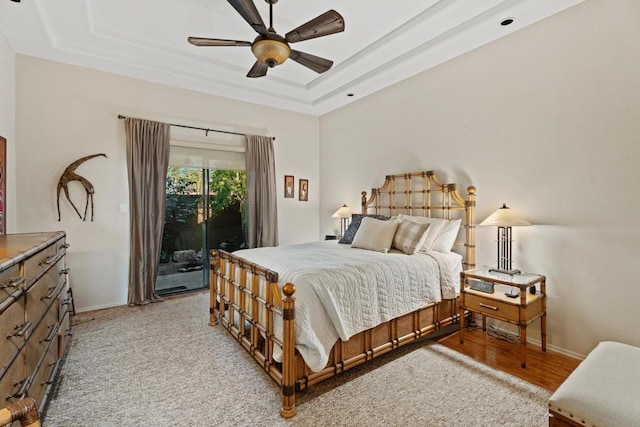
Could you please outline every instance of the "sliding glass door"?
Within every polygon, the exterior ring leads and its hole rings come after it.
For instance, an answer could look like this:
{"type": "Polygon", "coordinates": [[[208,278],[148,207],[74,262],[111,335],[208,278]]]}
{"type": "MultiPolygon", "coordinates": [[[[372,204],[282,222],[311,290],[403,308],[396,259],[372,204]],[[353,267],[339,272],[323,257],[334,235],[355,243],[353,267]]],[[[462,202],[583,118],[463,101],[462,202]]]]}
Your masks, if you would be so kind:
{"type": "Polygon", "coordinates": [[[161,295],[166,295],[204,289],[209,287],[209,250],[221,248],[231,252],[244,247],[245,237],[243,215],[246,186],[246,176],[244,171],[208,169],[172,166],[168,168],[166,184],[166,207],[162,249],[158,276],[156,282],[156,292],[161,295]]]}

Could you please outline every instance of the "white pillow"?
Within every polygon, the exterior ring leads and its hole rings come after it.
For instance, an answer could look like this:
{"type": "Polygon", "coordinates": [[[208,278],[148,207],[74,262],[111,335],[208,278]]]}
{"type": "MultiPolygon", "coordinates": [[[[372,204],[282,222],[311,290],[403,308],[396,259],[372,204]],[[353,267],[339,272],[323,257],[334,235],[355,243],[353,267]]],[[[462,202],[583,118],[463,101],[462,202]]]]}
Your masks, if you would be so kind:
{"type": "Polygon", "coordinates": [[[439,233],[433,246],[432,250],[441,252],[446,253],[450,252],[453,246],[458,235],[459,230],[461,225],[461,219],[454,220],[449,220],[442,228],[439,233]]]}
{"type": "Polygon", "coordinates": [[[351,247],[364,249],[387,253],[391,247],[392,241],[399,223],[397,219],[384,220],[380,220],[368,217],[364,217],[359,228],[354,237],[351,247]]]}
{"type": "Polygon", "coordinates": [[[417,216],[412,216],[400,214],[398,216],[399,221],[408,220],[423,224],[430,224],[430,227],[428,228],[426,237],[424,242],[420,248],[419,246],[419,252],[426,252],[431,251],[434,245],[440,231],[445,224],[449,220],[438,218],[433,218],[417,216]]]}
{"type": "Polygon", "coordinates": [[[392,247],[396,249],[400,250],[406,254],[412,255],[418,252],[419,248],[423,245],[425,240],[427,237],[428,230],[431,224],[427,223],[421,223],[405,219],[400,221],[392,241],[392,247]]]}

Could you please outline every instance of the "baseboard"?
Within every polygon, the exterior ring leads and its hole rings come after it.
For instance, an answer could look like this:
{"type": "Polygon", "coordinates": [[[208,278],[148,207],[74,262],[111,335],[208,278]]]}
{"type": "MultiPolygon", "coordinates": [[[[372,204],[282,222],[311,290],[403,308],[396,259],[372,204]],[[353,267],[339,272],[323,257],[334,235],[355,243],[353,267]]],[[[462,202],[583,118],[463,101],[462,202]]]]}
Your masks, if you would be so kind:
{"type": "Polygon", "coordinates": [[[76,315],[81,314],[86,314],[91,312],[98,311],[111,308],[124,306],[127,305],[124,301],[119,303],[114,303],[94,306],[79,308],[81,309],[76,309],[76,315]]]}
{"type": "MultiPolygon", "coordinates": [[[[547,344],[547,350],[553,351],[553,352],[557,353],[580,360],[584,360],[587,356],[581,354],[564,349],[553,345],[547,344]]],[[[535,345],[539,347],[541,345],[541,341],[537,339],[531,339],[527,338],[527,344],[535,345]]]]}
{"type": "MultiPolygon", "coordinates": [[[[557,353],[579,360],[584,360],[587,356],[581,354],[564,349],[554,345],[547,344],[547,350],[557,353]]],[[[517,334],[514,334],[513,330],[509,330],[498,326],[499,321],[495,321],[492,326],[497,330],[504,334],[511,335],[516,339],[518,339],[517,334]]],[[[535,338],[531,338],[527,337],[527,344],[533,345],[539,347],[541,346],[541,341],[535,338]]]]}

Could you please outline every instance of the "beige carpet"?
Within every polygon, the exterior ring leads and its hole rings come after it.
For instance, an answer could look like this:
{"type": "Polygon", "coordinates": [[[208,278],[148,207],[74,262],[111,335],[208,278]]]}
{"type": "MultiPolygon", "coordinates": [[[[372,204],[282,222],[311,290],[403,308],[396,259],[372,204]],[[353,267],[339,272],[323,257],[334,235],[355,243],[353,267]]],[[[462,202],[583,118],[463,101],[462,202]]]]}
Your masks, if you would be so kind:
{"type": "Polygon", "coordinates": [[[79,317],[69,353],[61,372],[60,382],[53,394],[44,417],[44,427],[105,426],[394,426],[546,426],[546,402],[550,393],[510,375],[494,370],[438,344],[427,341],[400,349],[400,356],[382,357],[370,365],[358,368],[319,385],[298,397],[298,416],[288,421],[279,418],[279,388],[258,367],[222,327],[208,327],[208,295],[203,293],[146,306],[133,308],[123,307],[79,317]]]}

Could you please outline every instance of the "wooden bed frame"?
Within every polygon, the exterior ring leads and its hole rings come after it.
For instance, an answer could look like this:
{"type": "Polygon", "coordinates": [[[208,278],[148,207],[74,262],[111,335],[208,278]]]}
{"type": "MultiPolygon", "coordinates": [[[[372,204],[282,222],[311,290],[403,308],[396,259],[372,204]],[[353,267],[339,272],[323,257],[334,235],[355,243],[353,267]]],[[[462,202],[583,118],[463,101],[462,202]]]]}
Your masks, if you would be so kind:
{"type": "MultiPolygon", "coordinates": [[[[312,372],[295,349],[294,321],[295,317],[295,284],[287,283],[281,288],[278,283],[278,273],[221,250],[213,250],[211,260],[210,305],[210,326],[223,325],[282,388],[282,407],[280,413],[283,418],[291,418],[296,414],[295,393],[401,346],[432,334],[441,328],[459,321],[457,298],[429,305],[360,333],[345,341],[340,340],[333,346],[326,367],[319,372],[312,372]],[[282,339],[277,338],[274,329],[275,316],[281,317],[283,328],[282,339]],[[282,348],[282,363],[273,360],[274,346],[282,348]]],[[[453,250],[463,255],[463,269],[475,268],[475,220],[476,188],[468,186],[466,200],[459,195],[456,184],[440,184],[433,171],[388,175],[383,186],[373,189],[369,200],[366,193],[362,191],[362,212],[393,216],[402,213],[411,215],[451,219],[462,218],[461,239],[457,239],[453,250]]]]}

